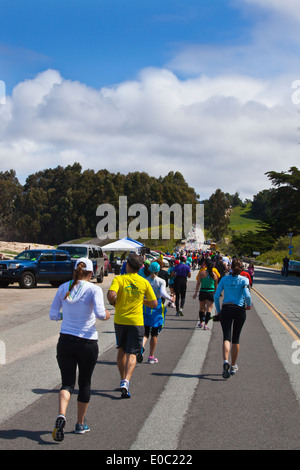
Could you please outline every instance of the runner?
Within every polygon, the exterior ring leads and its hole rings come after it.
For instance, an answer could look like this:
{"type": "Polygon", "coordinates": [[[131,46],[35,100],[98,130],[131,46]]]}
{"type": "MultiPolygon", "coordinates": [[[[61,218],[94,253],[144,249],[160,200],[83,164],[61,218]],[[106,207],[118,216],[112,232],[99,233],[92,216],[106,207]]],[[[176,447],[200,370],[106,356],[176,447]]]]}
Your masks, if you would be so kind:
{"type": "Polygon", "coordinates": [[[255,269],[254,268],[254,264],[252,263],[250,263],[248,267],[247,273],[248,272],[251,278],[251,284],[249,285],[253,286],[254,277],[254,273],[255,269]]]}
{"type": "Polygon", "coordinates": [[[171,276],[175,276],[174,283],[174,289],[176,297],[175,303],[176,307],[176,316],[183,316],[183,309],[185,302],[187,283],[187,278],[191,278],[191,271],[189,265],[185,264],[186,258],[185,256],[180,256],[180,264],[175,266],[171,276]]]}
{"type": "Polygon", "coordinates": [[[171,275],[174,270],[174,266],[180,263],[179,262],[178,260],[175,260],[173,265],[168,269],[168,275],[169,279],[168,282],[168,286],[173,297],[173,301],[168,303],[168,307],[176,308],[175,307],[175,297],[174,284],[174,280],[175,278],[171,276],[171,275]]]}
{"type": "Polygon", "coordinates": [[[218,286],[215,295],[215,304],[218,315],[220,312],[220,319],[223,332],[223,378],[228,379],[230,375],[234,375],[237,371],[238,367],[236,363],[239,352],[239,340],[242,329],[246,319],[246,310],[251,309],[251,297],[249,287],[249,282],[247,278],[240,275],[243,269],[243,263],[238,259],[234,259],[232,263],[230,275],[223,277],[218,286]],[[224,289],[224,298],[221,311],[219,298],[224,289]],[[228,359],[231,351],[231,366],[228,359]]]}
{"type": "Polygon", "coordinates": [[[110,319],[110,313],[105,309],[102,289],[89,282],[93,273],[93,266],[92,261],[86,258],[81,258],[76,261],[73,281],[62,284],[56,294],[50,309],[49,318],[56,321],[62,320],[60,335],[57,347],[57,360],[61,372],[62,384],[59,394],[59,412],[52,435],[55,441],[62,441],[64,437],[64,429],[66,422],[66,414],[68,405],[76,383],[76,371],[77,365],[79,370],[78,384],[79,388],[77,403],[77,422],[75,428],[75,433],[80,434],[90,431],[85,418],[90,399],[91,378],[98,356],[98,333],[95,326],[96,318],[104,320],[110,319]]]}
{"type": "Polygon", "coordinates": [[[215,267],[218,271],[220,275],[220,278],[224,277],[228,272],[228,263],[224,262],[223,258],[221,254],[220,253],[215,263],[215,267]]]}
{"type": "Polygon", "coordinates": [[[166,288],[166,284],[165,280],[159,277],[158,274],[161,268],[159,262],[152,262],[149,268],[151,275],[148,279],[155,293],[158,303],[157,308],[151,308],[144,305],[144,315],[145,335],[143,341],[143,347],[141,351],[137,356],[137,361],[142,363],[144,350],[151,331],[150,352],[148,359],[148,363],[153,364],[158,362],[158,360],[154,354],[157,344],[158,336],[164,326],[167,310],[163,303],[162,299],[166,299],[173,302],[173,296],[168,295],[166,288]]]}
{"type": "Polygon", "coordinates": [[[157,307],[157,300],[154,292],[149,282],[138,274],[143,262],[141,258],[135,254],[129,254],[126,265],[126,274],[115,276],[107,294],[108,302],[115,307],[114,326],[115,326],[116,340],[118,352],[117,357],[117,363],[121,380],[120,384],[121,398],[130,398],[129,387],[129,383],[135,367],[137,359],[137,354],[141,351],[143,342],[144,330],[143,305],[153,308],[157,307]]]}
{"type": "Polygon", "coordinates": [[[211,317],[211,312],[214,300],[214,294],[217,287],[218,282],[218,278],[215,272],[213,272],[213,264],[210,259],[206,259],[204,263],[206,269],[199,272],[197,278],[197,282],[195,292],[193,296],[194,300],[197,296],[198,292],[200,286],[199,298],[200,306],[199,315],[200,323],[197,325],[205,330],[209,329],[207,325],[211,317]]]}
{"type": "Polygon", "coordinates": [[[144,264],[139,270],[138,274],[142,276],[142,277],[146,279],[150,274],[149,268],[150,264],[150,261],[148,260],[144,260],[144,264]]]}

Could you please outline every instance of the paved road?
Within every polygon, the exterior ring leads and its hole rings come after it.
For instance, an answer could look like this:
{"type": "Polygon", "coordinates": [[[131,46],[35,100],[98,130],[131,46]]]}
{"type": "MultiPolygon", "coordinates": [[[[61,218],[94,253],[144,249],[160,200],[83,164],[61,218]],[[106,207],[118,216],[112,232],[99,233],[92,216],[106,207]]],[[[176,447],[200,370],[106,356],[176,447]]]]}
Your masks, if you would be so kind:
{"type": "MultiPolygon", "coordinates": [[[[60,377],[55,357],[55,347],[60,325],[48,320],[49,305],[55,291],[42,285],[30,292],[11,287],[0,290],[0,339],[6,346],[6,364],[0,366],[0,449],[30,450],[101,449],[108,451],[127,451],[137,456],[140,450],[160,450],[181,451],[209,449],[299,449],[300,397],[300,368],[296,333],[275,314],[279,312],[288,316],[297,330],[300,318],[298,302],[300,282],[299,278],[282,279],[279,274],[271,271],[257,270],[255,278],[255,289],[271,301],[272,307],[252,292],[254,307],[249,313],[242,335],[238,374],[226,381],[221,377],[222,364],[221,353],[222,336],[219,324],[213,324],[210,332],[197,329],[198,301],[192,299],[195,285],[194,278],[189,281],[187,299],[184,318],[176,317],[173,309],[169,309],[165,327],[160,335],[157,350],[159,363],[152,365],[145,363],[137,365],[131,383],[132,400],[122,400],[118,391],[119,379],[117,368],[112,317],[108,322],[98,322],[100,355],[93,379],[93,392],[88,417],[91,433],[81,436],[73,434],[76,416],[76,392],[72,398],[68,412],[65,441],[58,444],[52,440],[51,433],[57,410],[60,377]]],[[[111,280],[107,278],[102,286],[105,293],[111,280]]]]}

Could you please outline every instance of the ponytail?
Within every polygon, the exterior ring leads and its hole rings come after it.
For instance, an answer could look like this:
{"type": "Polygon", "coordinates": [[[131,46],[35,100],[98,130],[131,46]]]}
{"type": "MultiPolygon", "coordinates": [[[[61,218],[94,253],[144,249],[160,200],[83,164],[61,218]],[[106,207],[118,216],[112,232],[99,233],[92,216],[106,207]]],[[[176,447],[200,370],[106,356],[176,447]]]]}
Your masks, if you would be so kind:
{"type": "Polygon", "coordinates": [[[239,259],[235,258],[232,262],[231,269],[232,271],[232,275],[238,275],[243,271],[244,267],[242,261],[239,259]]]}
{"type": "Polygon", "coordinates": [[[213,278],[214,277],[213,272],[213,264],[211,260],[211,258],[210,260],[209,258],[205,260],[205,266],[206,264],[208,274],[210,278],[213,278]]]}
{"type": "Polygon", "coordinates": [[[74,274],[72,283],[69,288],[69,289],[64,298],[65,301],[70,294],[73,288],[78,284],[79,280],[86,276],[87,271],[84,270],[85,266],[86,265],[82,262],[80,262],[77,266],[76,270],[74,270],[74,274]]]}

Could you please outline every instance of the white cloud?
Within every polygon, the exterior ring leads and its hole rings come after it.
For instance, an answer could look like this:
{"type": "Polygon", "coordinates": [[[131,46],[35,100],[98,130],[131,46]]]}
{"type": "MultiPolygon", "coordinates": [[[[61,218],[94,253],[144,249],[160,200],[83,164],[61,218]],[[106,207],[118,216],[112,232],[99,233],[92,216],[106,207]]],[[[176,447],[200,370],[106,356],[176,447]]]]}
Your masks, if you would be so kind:
{"type": "Polygon", "coordinates": [[[218,187],[232,193],[238,190],[242,197],[250,197],[270,184],[264,173],[270,170],[285,171],[299,162],[298,108],[291,101],[291,82],[286,82],[284,95],[282,80],[274,83],[245,76],[221,76],[210,78],[203,76],[193,79],[181,80],[171,71],[160,69],[144,69],[138,80],[122,83],[114,88],[92,89],[81,83],[64,80],[57,71],[48,70],[33,79],[21,83],[14,89],[5,106],[0,106],[0,161],[2,170],[14,168],[20,179],[35,171],[79,161],[84,168],[100,169],[105,168],[113,172],[145,171],[154,176],[164,175],[173,170],[182,172],[185,178],[205,199],[218,187]]]}
{"type": "Polygon", "coordinates": [[[241,0],[245,3],[251,5],[256,5],[263,9],[272,13],[283,15],[293,20],[300,21],[300,16],[299,1],[297,0],[241,0]]]}
{"type": "Polygon", "coordinates": [[[247,26],[240,33],[240,38],[234,38],[226,40],[221,44],[217,41],[210,44],[203,42],[177,44],[177,50],[166,66],[171,70],[183,77],[198,76],[205,74],[209,76],[219,76],[235,74],[259,78],[274,79],[281,76],[289,75],[295,80],[299,71],[298,67],[300,39],[299,33],[300,21],[299,0],[230,0],[231,7],[237,9],[245,20],[247,26]]]}

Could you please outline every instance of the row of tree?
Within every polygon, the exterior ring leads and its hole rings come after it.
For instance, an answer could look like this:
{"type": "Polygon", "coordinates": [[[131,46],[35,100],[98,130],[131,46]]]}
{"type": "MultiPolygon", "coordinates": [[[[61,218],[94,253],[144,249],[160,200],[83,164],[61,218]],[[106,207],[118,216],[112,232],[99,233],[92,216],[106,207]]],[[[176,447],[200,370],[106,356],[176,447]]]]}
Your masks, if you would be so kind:
{"type": "Polygon", "coordinates": [[[80,163],[75,163],[64,168],[60,166],[54,169],[47,169],[28,176],[24,187],[19,183],[14,170],[0,173],[0,238],[5,239],[12,239],[25,241],[35,241],[48,244],[56,244],[69,240],[84,237],[96,237],[96,227],[99,220],[96,215],[97,207],[102,204],[108,203],[116,208],[116,218],[118,222],[119,196],[126,195],[128,207],[136,203],[145,205],[151,214],[151,204],[160,204],[165,203],[171,206],[177,202],[183,209],[184,204],[199,204],[198,196],[193,188],[188,185],[181,173],[170,171],[166,177],[153,178],[144,172],[133,172],[126,175],[119,173],[114,174],[106,170],[97,171],[89,170],[83,171],[80,163]]]}
{"type": "MultiPolygon", "coordinates": [[[[14,170],[0,172],[0,238],[6,240],[33,241],[49,244],[56,244],[69,240],[84,237],[96,237],[96,227],[99,220],[96,215],[97,206],[108,203],[115,207],[118,221],[119,196],[127,195],[128,208],[137,202],[146,206],[150,213],[151,204],[166,204],[170,207],[176,203],[183,208],[185,204],[192,204],[194,209],[199,202],[199,195],[189,186],[180,172],[170,172],[164,177],[154,178],[143,172],[131,172],[126,175],[102,170],[96,172],[92,170],[83,170],[78,162],[64,168],[60,166],[56,168],[43,170],[29,176],[23,186],[19,183],[14,170]]],[[[257,236],[267,239],[269,245],[276,237],[289,232],[300,233],[300,172],[295,166],[287,172],[278,173],[271,171],[267,173],[274,187],[260,192],[252,200],[252,215],[262,222],[261,232],[257,236]]],[[[218,241],[227,233],[230,220],[230,208],[243,204],[238,193],[231,195],[218,189],[204,202],[205,228],[209,235],[218,241]]],[[[237,246],[239,241],[236,235],[237,246]]]]}

